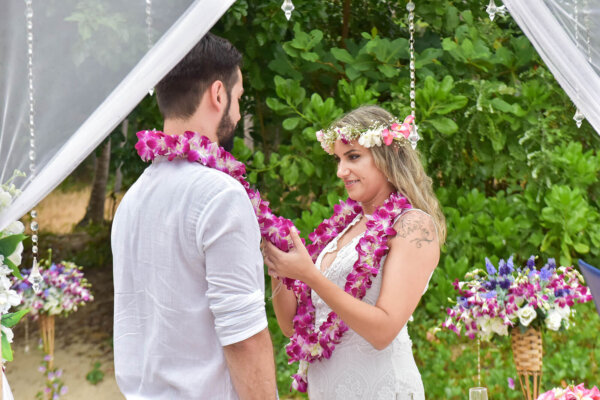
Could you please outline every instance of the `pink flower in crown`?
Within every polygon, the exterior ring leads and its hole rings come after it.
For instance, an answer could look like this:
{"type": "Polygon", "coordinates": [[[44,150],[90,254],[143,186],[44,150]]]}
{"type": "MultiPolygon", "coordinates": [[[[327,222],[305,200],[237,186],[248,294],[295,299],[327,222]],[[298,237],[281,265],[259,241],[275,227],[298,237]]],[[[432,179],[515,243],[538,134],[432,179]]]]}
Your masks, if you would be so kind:
{"type": "Polygon", "coordinates": [[[414,116],[410,115],[405,118],[405,119],[402,124],[395,123],[390,126],[391,131],[395,133],[397,138],[399,133],[401,135],[405,138],[408,139],[408,138],[410,134],[411,127],[410,126],[414,121],[414,116]]]}
{"type": "MultiPolygon", "coordinates": [[[[393,141],[396,136],[395,132],[391,130],[386,128],[387,129],[383,129],[382,134],[384,144],[388,146],[392,144],[393,141]]],[[[398,124],[393,124],[396,125],[398,124]]]]}

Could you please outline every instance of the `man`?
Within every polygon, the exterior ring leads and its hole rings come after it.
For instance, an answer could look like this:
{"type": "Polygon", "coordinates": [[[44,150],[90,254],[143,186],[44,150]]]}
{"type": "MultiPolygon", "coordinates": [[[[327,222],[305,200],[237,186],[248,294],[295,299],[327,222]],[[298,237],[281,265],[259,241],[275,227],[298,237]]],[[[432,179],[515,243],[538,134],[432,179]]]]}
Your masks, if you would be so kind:
{"type": "MultiPolygon", "coordinates": [[[[241,185],[225,173],[185,160],[157,159],[141,176],[124,197],[115,216],[112,229],[115,297],[114,338],[115,369],[118,386],[128,399],[273,399],[277,397],[272,346],[264,308],[264,280],[259,229],[250,201],[241,185]]],[[[164,118],[164,133],[181,135],[186,131],[195,131],[228,148],[232,146],[235,127],[240,118],[239,101],[243,92],[240,54],[228,41],[208,33],[156,87],[159,107],[164,118]]]]}

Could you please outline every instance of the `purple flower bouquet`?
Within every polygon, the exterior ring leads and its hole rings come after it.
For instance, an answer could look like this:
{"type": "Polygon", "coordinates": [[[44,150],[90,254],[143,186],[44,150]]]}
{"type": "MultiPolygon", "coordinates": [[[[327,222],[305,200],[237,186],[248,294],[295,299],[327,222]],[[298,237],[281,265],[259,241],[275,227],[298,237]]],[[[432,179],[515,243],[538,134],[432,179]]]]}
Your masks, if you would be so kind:
{"type": "Polygon", "coordinates": [[[508,335],[508,328],[519,326],[526,328],[530,326],[544,327],[557,332],[560,328],[568,329],[571,318],[575,312],[572,308],[575,304],[589,301],[593,298],[580,273],[572,267],[558,267],[552,257],[539,271],[535,266],[535,257],[531,256],[524,267],[515,267],[512,255],[507,261],[501,260],[496,268],[487,257],[485,262],[486,270],[477,269],[466,274],[464,282],[456,280],[453,284],[459,295],[454,306],[447,309],[448,316],[442,326],[460,335],[463,328],[470,339],[477,337],[488,341],[495,333],[502,336],[508,335]]]}
{"type": "MultiPolygon", "coordinates": [[[[67,316],[72,312],[77,310],[78,306],[83,305],[88,302],[93,301],[93,296],[90,291],[91,285],[84,276],[81,268],[71,262],[65,261],[57,264],[53,263],[46,268],[40,269],[43,279],[40,293],[35,293],[27,279],[20,281],[15,280],[13,288],[22,296],[22,303],[21,308],[30,308],[29,316],[34,320],[38,319],[39,314],[67,316]]],[[[24,269],[22,272],[23,276],[29,276],[29,271],[24,269]]]]}

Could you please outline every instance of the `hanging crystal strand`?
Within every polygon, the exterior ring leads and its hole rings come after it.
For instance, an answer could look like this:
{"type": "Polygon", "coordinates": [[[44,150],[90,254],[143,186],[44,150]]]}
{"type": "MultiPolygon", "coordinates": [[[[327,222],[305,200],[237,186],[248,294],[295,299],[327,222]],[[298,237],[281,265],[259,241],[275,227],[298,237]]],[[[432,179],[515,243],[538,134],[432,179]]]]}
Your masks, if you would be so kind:
{"type": "Polygon", "coordinates": [[[481,345],[479,336],[478,335],[477,342],[477,373],[478,387],[481,387],[481,365],[480,350],[481,345]]]}
{"type": "Polygon", "coordinates": [[[25,340],[24,353],[29,353],[30,348],[29,345],[29,318],[25,318],[24,324],[25,334],[25,340]]]}
{"type": "MultiPolygon", "coordinates": [[[[575,31],[575,38],[577,50],[579,50],[579,18],[578,1],[576,0],[574,2],[575,31]]],[[[576,111],[573,117],[574,122],[575,121],[577,128],[580,128],[585,118],[584,114],[580,111],[578,107],[576,107],[576,111]]],[[[588,61],[591,61],[589,45],[589,28],[586,41],[588,46],[588,61]]],[[[580,88],[576,87],[576,93],[577,101],[579,104],[579,89],[580,88]]]]}
{"type": "MultiPolygon", "coordinates": [[[[153,40],[152,25],[153,21],[152,14],[152,0],[145,0],[146,25],[147,45],[148,52],[153,46],[153,40]]],[[[154,88],[150,88],[148,92],[151,97],[154,92],[154,88]]]]}
{"type": "Polygon", "coordinates": [[[491,21],[493,21],[496,15],[497,14],[501,15],[505,15],[507,11],[505,5],[500,6],[500,7],[496,6],[494,0],[490,0],[490,1],[487,7],[486,6],[486,11],[489,15],[491,21]]]}
{"type": "MultiPolygon", "coordinates": [[[[29,164],[30,176],[30,182],[36,174],[36,154],[34,108],[33,64],[33,13],[32,0],[25,0],[26,8],[27,37],[28,55],[28,82],[29,116],[30,149],[29,154],[30,166],[29,164]]],[[[29,275],[28,280],[32,285],[33,290],[38,294],[40,290],[40,285],[43,279],[40,273],[37,260],[38,254],[38,232],[37,211],[34,209],[30,211],[31,221],[30,226],[31,232],[33,264],[29,275]]]]}
{"type": "Polygon", "coordinates": [[[292,13],[295,8],[291,0],[284,0],[283,4],[282,4],[281,8],[284,12],[287,20],[290,20],[292,13]]]}
{"type": "MultiPolygon", "coordinates": [[[[407,4],[406,8],[408,12],[409,32],[410,60],[410,97],[411,115],[416,118],[416,105],[415,101],[416,97],[416,82],[415,65],[414,42],[414,15],[415,3],[411,1],[407,4]]],[[[410,142],[413,149],[416,149],[417,143],[420,139],[418,132],[418,127],[415,121],[413,121],[408,139],[410,142]]]]}

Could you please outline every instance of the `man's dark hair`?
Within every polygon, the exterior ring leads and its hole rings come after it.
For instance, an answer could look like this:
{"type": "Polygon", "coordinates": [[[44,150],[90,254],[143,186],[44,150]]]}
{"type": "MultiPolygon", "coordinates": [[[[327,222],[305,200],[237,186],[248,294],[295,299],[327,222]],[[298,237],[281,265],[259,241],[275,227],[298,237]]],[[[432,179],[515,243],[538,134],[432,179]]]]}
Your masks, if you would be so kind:
{"type": "Polygon", "coordinates": [[[223,82],[230,102],[231,100],[231,89],[236,83],[238,78],[237,71],[242,65],[242,54],[227,40],[208,32],[175,67],[158,83],[156,87],[158,106],[164,118],[190,118],[197,109],[204,94],[214,81],[219,80],[223,82]]]}

